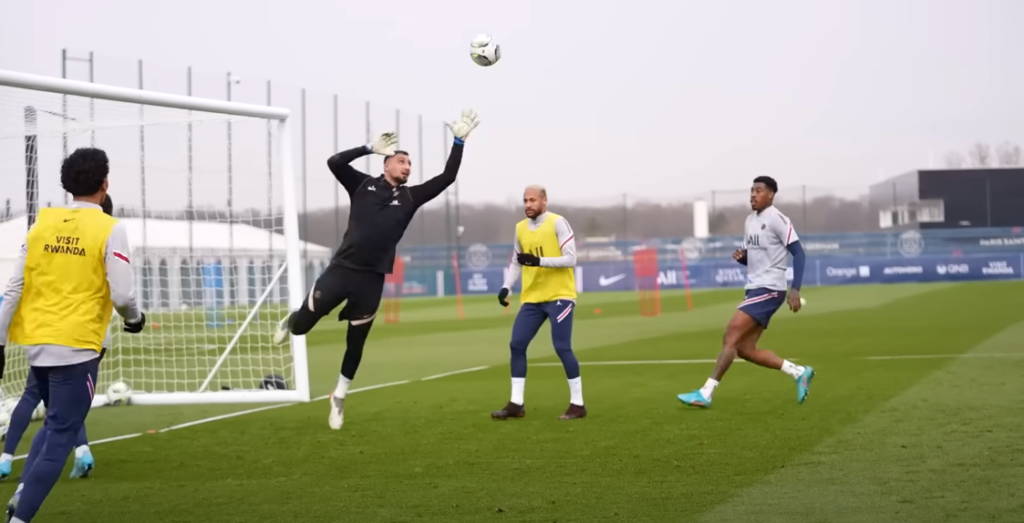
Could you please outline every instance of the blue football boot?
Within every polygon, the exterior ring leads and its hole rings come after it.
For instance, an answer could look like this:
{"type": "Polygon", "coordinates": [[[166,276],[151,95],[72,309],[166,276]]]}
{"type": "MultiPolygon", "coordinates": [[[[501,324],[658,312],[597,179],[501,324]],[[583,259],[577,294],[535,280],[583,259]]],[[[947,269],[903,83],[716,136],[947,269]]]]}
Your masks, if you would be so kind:
{"type": "Polygon", "coordinates": [[[799,403],[803,403],[809,393],[811,382],[815,374],[814,368],[807,366],[804,371],[796,380],[798,400],[799,403]]]}
{"type": "Polygon", "coordinates": [[[12,466],[13,460],[0,460],[0,481],[4,481],[9,478],[12,472],[12,466]]]}
{"type": "Polygon", "coordinates": [[[94,467],[94,459],[90,452],[86,450],[81,457],[76,457],[74,463],[73,469],[69,477],[72,478],[87,478],[93,469],[94,467]]]}
{"type": "Polygon", "coordinates": [[[705,397],[699,389],[689,393],[680,394],[676,397],[683,403],[689,405],[703,408],[707,408],[711,406],[712,400],[705,397]]]}

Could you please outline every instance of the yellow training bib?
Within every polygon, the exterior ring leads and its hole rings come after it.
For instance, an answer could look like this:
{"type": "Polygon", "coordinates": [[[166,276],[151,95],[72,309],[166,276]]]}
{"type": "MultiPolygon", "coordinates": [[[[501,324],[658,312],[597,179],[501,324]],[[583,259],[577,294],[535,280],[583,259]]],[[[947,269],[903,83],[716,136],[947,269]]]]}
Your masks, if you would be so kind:
{"type": "MultiPolygon", "coordinates": [[[[575,269],[571,267],[564,268],[534,267],[523,266],[522,271],[522,280],[521,303],[541,303],[565,299],[576,299],[575,269]]],[[[549,212],[541,225],[534,230],[530,230],[528,218],[516,224],[516,235],[523,252],[533,254],[539,257],[557,257],[562,255],[561,248],[554,225],[560,216],[549,212]]]]}
{"type": "Polygon", "coordinates": [[[105,252],[107,240],[117,221],[97,208],[47,208],[41,210],[26,239],[27,251],[22,296],[10,328],[10,341],[23,345],[51,344],[100,351],[111,318],[112,304],[106,275],[105,252]]]}

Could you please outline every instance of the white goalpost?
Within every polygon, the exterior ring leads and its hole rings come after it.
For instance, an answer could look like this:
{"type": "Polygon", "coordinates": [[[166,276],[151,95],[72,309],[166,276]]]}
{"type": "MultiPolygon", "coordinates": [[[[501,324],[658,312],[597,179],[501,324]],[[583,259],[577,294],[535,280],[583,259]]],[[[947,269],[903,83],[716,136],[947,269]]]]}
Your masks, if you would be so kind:
{"type": "MultiPolygon", "coordinates": [[[[102,362],[94,406],[106,405],[106,387],[121,380],[133,388],[132,404],[255,403],[302,402],[311,400],[305,337],[291,337],[290,342],[278,345],[272,339],[278,321],[304,301],[304,266],[329,260],[331,248],[300,242],[289,109],[110,86],[0,70],[0,181],[6,190],[0,196],[0,285],[6,287],[26,233],[40,207],[64,205],[70,198],[60,185],[61,162],[80,146],[104,149],[110,160],[109,192],[114,204],[114,214],[128,229],[137,297],[147,316],[147,328],[140,334],[123,333],[121,318],[113,314],[111,344],[102,362]]],[[[29,370],[22,348],[8,344],[5,378],[0,386],[5,401],[20,396],[29,370]]]]}

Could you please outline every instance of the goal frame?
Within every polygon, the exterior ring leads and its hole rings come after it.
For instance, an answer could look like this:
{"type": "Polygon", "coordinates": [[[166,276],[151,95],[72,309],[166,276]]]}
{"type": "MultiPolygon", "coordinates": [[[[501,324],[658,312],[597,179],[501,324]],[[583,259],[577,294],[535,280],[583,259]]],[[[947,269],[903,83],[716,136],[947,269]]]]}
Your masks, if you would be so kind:
{"type": "MultiPolygon", "coordinates": [[[[296,309],[303,303],[305,289],[303,268],[300,253],[296,183],[290,119],[291,111],[286,108],[216,100],[112,86],[4,70],[0,70],[0,86],[120,102],[266,119],[276,121],[278,126],[277,152],[281,168],[283,208],[283,232],[285,239],[289,311],[296,309]]],[[[133,394],[131,402],[138,405],[163,405],[310,402],[310,389],[307,352],[305,336],[290,336],[294,390],[233,390],[211,391],[203,387],[193,392],[161,392],[133,394]]],[[[107,405],[108,401],[105,392],[94,396],[93,406],[107,405]]],[[[210,371],[210,377],[220,369],[218,364],[210,371]]],[[[229,345],[225,347],[223,357],[233,348],[229,345]]]]}

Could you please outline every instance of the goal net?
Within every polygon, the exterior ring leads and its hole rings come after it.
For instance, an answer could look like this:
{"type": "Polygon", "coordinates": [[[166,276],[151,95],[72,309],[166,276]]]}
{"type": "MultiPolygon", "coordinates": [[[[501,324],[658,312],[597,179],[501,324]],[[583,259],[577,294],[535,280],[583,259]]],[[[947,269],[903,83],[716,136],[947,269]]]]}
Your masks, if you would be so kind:
{"type": "MultiPolygon", "coordinates": [[[[0,215],[0,281],[6,287],[27,231],[41,207],[64,205],[70,198],[59,184],[62,159],[80,146],[105,149],[110,161],[109,193],[114,204],[114,215],[128,229],[137,298],[147,317],[147,328],[140,334],[124,333],[123,320],[113,313],[111,344],[101,365],[95,405],[105,405],[107,386],[121,380],[133,389],[132,403],[151,404],[309,401],[309,389],[305,342],[301,336],[279,345],[272,342],[277,322],[304,299],[303,266],[318,266],[330,257],[329,247],[302,244],[299,239],[288,110],[106,86],[0,71],[0,172],[5,188],[0,215]]],[[[15,398],[22,393],[29,368],[22,348],[8,344],[6,373],[2,385],[3,398],[15,398]]]]}

